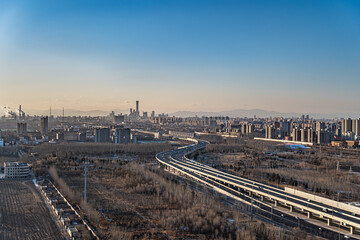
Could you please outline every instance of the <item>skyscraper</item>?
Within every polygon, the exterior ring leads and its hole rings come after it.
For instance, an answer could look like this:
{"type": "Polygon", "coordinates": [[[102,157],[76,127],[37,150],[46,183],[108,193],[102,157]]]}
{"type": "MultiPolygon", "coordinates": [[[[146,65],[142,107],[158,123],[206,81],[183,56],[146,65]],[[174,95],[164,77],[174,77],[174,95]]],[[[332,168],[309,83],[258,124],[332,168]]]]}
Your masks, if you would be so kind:
{"type": "Polygon", "coordinates": [[[316,121],[316,128],[315,129],[316,131],[325,130],[325,123],[323,122],[318,121],[317,123],[316,121]]]}
{"type": "Polygon", "coordinates": [[[139,117],[140,114],[139,113],[139,102],[137,99],[136,104],[136,113],[139,117]]]}
{"type": "Polygon", "coordinates": [[[342,120],[342,133],[345,134],[347,132],[351,132],[352,130],[352,121],[349,117],[348,119],[342,120]]]}
{"type": "Polygon", "coordinates": [[[115,131],[115,135],[114,142],[117,144],[126,144],[130,143],[131,138],[130,140],[131,130],[128,128],[117,128],[115,131]]]}
{"type": "Polygon", "coordinates": [[[17,130],[18,136],[22,136],[26,134],[27,132],[27,123],[21,122],[22,123],[17,123],[17,130]]]}
{"type": "Polygon", "coordinates": [[[352,132],[354,132],[356,136],[360,136],[360,119],[354,119],[352,122],[352,132]]]}
{"type": "Polygon", "coordinates": [[[109,142],[110,138],[110,129],[108,128],[99,128],[101,127],[94,129],[94,136],[95,134],[94,141],[97,143],[102,143],[109,142]]]}
{"type": "Polygon", "coordinates": [[[48,116],[44,117],[41,117],[41,127],[40,132],[41,130],[41,135],[43,135],[43,136],[48,134],[48,116]]]}

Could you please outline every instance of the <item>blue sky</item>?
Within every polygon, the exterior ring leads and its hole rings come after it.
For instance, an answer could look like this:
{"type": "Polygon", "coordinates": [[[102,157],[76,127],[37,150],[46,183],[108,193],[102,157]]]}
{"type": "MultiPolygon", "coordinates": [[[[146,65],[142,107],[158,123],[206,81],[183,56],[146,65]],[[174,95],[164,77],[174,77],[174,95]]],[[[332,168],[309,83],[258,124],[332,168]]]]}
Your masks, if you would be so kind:
{"type": "Polygon", "coordinates": [[[360,67],[360,1],[225,1],[150,0],[86,1],[77,0],[61,1],[0,1],[0,104],[14,106],[21,104],[29,109],[45,109],[51,104],[54,108],[101,109],[127,109],[138,98],[144,109],[169,112],[178,110],[215,111],[242,108],[248,109],[257,108],[269,110],[299,112],[326,112],[359,111],[360,67]]]}

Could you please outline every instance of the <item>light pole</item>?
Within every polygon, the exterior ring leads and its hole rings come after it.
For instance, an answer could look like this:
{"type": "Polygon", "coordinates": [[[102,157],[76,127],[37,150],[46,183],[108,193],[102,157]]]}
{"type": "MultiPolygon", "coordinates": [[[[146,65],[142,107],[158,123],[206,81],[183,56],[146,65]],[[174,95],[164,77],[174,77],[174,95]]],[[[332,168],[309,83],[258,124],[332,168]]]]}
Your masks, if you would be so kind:
{"type": "Polygon", "coordinates": [[[86,182],[87,174],[87,162],[85,158],[84,161],[84,165],[85,165],[84,169],[85,173],[84,188],[84,201],[87,202],[87,180],[86,182]]]}

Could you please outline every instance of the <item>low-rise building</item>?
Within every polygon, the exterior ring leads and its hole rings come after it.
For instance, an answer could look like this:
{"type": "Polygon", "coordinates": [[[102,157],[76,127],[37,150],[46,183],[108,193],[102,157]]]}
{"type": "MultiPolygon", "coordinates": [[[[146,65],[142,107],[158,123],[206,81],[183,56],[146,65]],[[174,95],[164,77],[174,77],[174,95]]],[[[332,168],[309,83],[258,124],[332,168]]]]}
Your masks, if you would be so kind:
{"type": "Polygon", "coordinates": [[[4,165],[4,174],[5,178],[25,178],[30,176],[30,169],[27,163],[9,162],[5,162],[4,165]]]}

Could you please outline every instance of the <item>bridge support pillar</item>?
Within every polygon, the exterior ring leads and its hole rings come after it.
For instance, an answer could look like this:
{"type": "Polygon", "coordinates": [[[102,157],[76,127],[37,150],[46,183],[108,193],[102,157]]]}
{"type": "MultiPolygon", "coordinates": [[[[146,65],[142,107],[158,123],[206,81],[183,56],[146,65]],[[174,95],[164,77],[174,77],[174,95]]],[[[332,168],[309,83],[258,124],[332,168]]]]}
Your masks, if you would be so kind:
{"type": "Polygon", "coordinates": [[[275,206],[278,206],[278,202],[279,201],[275,200],[275,206]]]}
{"type": "Polygon", "coordinates": [[[354,234],[354,227],[351,226],[350,229],[350,234],[354,234]]]}
{"type": "Polygon", "coordinates": [[[327,225],[330,226],[331,224],[331,219],[327,219],[327,225]]]}
{"type": "Polygon", "coordinates": [[[290,206],[290,212],[293,212],[293,206],[290,206]]]}
{"type": "Polygon", "coordinates": [[[311,213],[309,212],[307,212],[307,218],[311,218],[311,213]]]}

